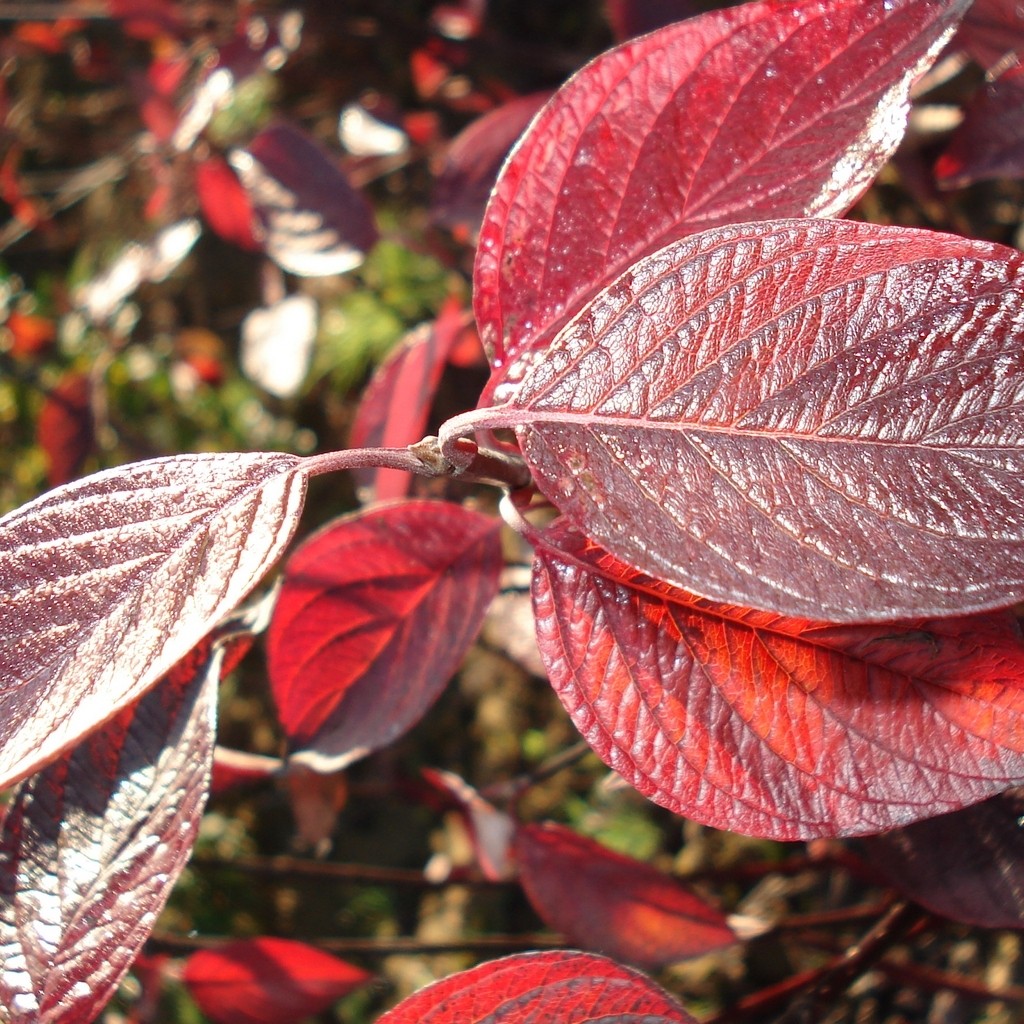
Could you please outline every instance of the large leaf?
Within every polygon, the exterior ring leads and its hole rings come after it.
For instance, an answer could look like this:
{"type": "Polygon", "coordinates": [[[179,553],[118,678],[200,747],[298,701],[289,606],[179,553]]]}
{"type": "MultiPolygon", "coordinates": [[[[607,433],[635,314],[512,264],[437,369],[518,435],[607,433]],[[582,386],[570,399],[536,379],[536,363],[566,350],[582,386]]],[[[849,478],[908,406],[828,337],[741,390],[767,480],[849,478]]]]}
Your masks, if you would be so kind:
{"type": "Polygon", "coordinates": [[[862,851],[903,893],[938,914],[986,928],[1024,928],[1024,791],[1018,788],[966,809],[923,821],[862,841],[862,851]]]}
{"type": "Polygon", "coordinates": [[[580,528],[627,563],[705,597],[813,619],[852,621],[962,613],[1009,604],[1024,594],[1024,257],[1014,250],[925,231],[806,219],[720,228],[683,240],[640,262],[601,295],[560,334],[505,407],[474,414],[476,425],[514,426],[540,489],[580,528]]]}
{"type": "Polygon", "coordinates": [[[585,947],[599,946],[606,955],[654,971],[676,962],[731,945],[738,940],[722,912],[714,908],[679,881],[649,865],[617,853],[561,825],[549,822],[542,825],[524,825],[516,833],[515,849],[522,885],[536,912],[548,925],[565,934],[570,944],[585,947]]]}
{"type": "Polygon", "coordinates": [[[213,752],[216,689],[221,657],[207,642],[156,687],[65,756],[25,782],[14,792],[0,835],[0,1003],[10,1024],[71,1024],[92,1019],[109,998],[145,940],[191,852],[208,790],[213,752]]]}
{"type": "Polygon", "coordinates": [[[581,733],[603,760],[649,798],[675,812],[714,827],[782,840],[874,833],[981,801],[1024,778],[1024,646],[1011,616],[1003,614],[858,626],[833,626],[706,602],[631,570],[572,531],[555,526],[535,556],[534,598],[539,642],[555,690],[581,733]]]}
{"type": "Polygon", "coordinates": [[[254,453],[170,457],[116,468],[55,490],[0,519],[0,788],[41,767],[144,693],[254,587],[290,539],[304,500],[305,480],[298,457],[282,454],[254,453]]]}
{"type": "Polygon", "coordinates": [[[927,0],[792,2],[766,0],[712,13],[663,29],[603,54],[568,82],[539,115],[506,164],[485,215],[475,267],[475,307],[482,338],[499,378],[517,379],[523,361],[599,291],[641,257],[690,232],[725,223],[771,217],[840,215],[856,200],[894,150],[905,130],[909,89],[947,40],[967,2],[927,0]]]}
{"type": "Polygon", "coordinates": [[[216,1024],[295,1024],[328,1009],[332,1004],[372,979],[367,972],[305,943],[273,937],[261,937],[236,941],[193,954],[186,964],[182,979],[205,1015],[216,1024]]]}
{"type": "Polygon", "coordinates": [[[280,721],[299,758],[324,771],[335,771],[397,738],[419,719],[439,695],[476,636],[488,604],[496,592],[502,562],[497,520],[452,504],[437,502],[405,502],[373,508],[336,521],[305,542],[290,558],[267,638],[268,671],[280,721]]]}
{"type": "Polygon", "coordinates": [[[643,975],[601,956],[569,951],[545,951],[514,955],[486,963],[444,979],[420,990],[380,1017],[377,1024],[482,1024],[499,1021],[503,1024],[532,1024],[543,1021],[579,1024],[693,1024],[693,1018],[678,1005],[674,999],[643,975]]]}

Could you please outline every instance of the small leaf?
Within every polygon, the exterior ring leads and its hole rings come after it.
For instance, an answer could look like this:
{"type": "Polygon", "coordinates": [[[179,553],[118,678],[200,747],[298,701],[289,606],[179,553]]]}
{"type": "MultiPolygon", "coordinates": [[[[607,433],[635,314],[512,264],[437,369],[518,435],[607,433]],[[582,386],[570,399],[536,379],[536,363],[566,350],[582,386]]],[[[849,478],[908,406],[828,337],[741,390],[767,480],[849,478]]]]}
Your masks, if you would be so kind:
{"type": "Polygon", "coordinates": [[[694,1020],[671,997],[647,977],[604,957],[571,951],[547,951],[520,954],[485,963],[426,986],[380,1017],[377,1024],[482,1024],[499,1021],[503,1024],[536,1024],[543,1021],[581,1024],[694,1024],[694,1020]]]}
{"type": "Polygon", "coordinates": [[[93,446],[93,426],[91,405],[92,385],[88,375],[72,371],[64,375],[48,395],[39,413],[36,429],[39,443],[47,457],[47,481],[52,488],[74,479],[80,471],[93,446]]]}
{"type": "Polygon", "coordinates": [[[0,846],[0,1004],[8,1010],[10,1024],[71,1024],[92,1019],[111,995],[147,937],[191,851],[208,790],[213,749],[216,688],[222,655],[206,642],[136,704],[15,790],[4,820],[0,846]]]}
{"type": "Polygon", "coordinates": [[[900,892],[936,913],[961,922],[988,928],[1024,928],[1024,790],[1017,788],[963,810],[931,818],[863,841],[860,849],[900,892]]]}
{"type": "Polygon", "coordinates": [[[254,230],[256,223],[255,214],[247,193],[237,176],[222,157],[211,156],[195,165],[196,194],[205,220],[220,237],[246,250],[259,250],[260,244],[254,230]]]}
{"type": "Polygon", "coordinates": [[[311,296],[299,294],[283,298],[269,307],[256,309],[247,314],[242,323],[240,361],[243,373],[269,393],[283,399],[294,397],[301,389],[309,370],[317,333],[318,306],[311,296]]]}
{"type": "Polygon", "coordinates": [[[576,526],[635,568],[709,598],[811,619],[866,621],[908,616],[961,614],[1009,604],[1024,596],[1024,257],[1014,250],[937,233],[840,221],[804,220],[723,227],[683,240],[638,263],[567,326],[525,378],[508,406],[496,409],[487,426],[514,426],[540,489],[576,526]]]}
{"type": "Polygon", "coordinates": [[[283,270],[302,276],[319,276],[343,273],[359,265],[378,238],[372,210],[360,193],[353,188],[332,158],[302,131],[286,123],[277,123],[261,131],[246,149],[233,150],[228,158],[244,185],[265,232],[264,244],[267,253],[283,270]]]}
{"type": "Polygon", "coordinates": [[[251,591],[291,539],[304,500],[305,482],[300,459],[283,453],[187,455],[141,462],[100,473],[54,491],[0,519],[0,788],[38,769],[145,692],[251,591]]]}
{"type": "MultiPolygon", "coordinates": [[[[448,302],[434,323],[423,324],[411,331],[380,365],[365,390],[359,404],[349,438],[350,448],[403,447],[418,442],[424,435],[430,411],[448,356],[465,324],[466,316],[457,302],[448,302]]],[[[362,469],[354,472],[364,502],[405,498],[410,486],[410,474],[390,469],[362,469]]]]}
{"type": "Polygon", "coordinates": [[[300,759],[321,771],[336,771],[399,737],[420,718],[441,692],[475,638],[490,599],[495,595],[502,561],[497,520],[449,503],[405,502],[370,509],[336,521],[305,542],[290,558],[267,638],[268,672],[282,725],[300,759]]]}
{"type": "Polygon", "coordinates": [[[1011,615],[999,614],[861,626],[834,626],[708,602],[633,571],[565,527],[553,527],[536,553],[533,592],[540,644],[554,689],[585,739],[608,765],[653,801],[706,825],[779,840],[875,833],[986,799],[1024,777],[1024,645],[1011,615]]]}
{"type": "Polygon", "coordinates": [[[194,953],[184,966],[183,981],[204,1014],[216,1024],[295,1024],[326,1010],[339,999],[371,980],[370,974],[308,944],[279,938],[263,937],[229,942],[219,947],[194,953]]]}
{"type": "Polygon", "coordinates": [[[570,944],[585,948],[597,945],[609,956],[651,970],[659,970],[670,964],[734,944],[738,939],[727,923],[725,915],[708,904],[679,881],[642,862],[614,852],[564,826],[552,823],[519,827],[514,846],[522,885],[537,914],[551,927],[565,934],[570,944]]]}
{"type": "Polygon", "coordinates": [[[710,13],[660,30],[605,53],[573,77],[539,115],[507,161],[487,209],[476,256],[474,295],[479,330],[495,369],[494,390],[503,378],[513,383],[536,353],[584,304],[639,259],[687,233],[721,224],[772,217],[833,216],[846,212],[889,158],[904,133],[911,86],[947,41],[967,3],[920,0],[785,2],[766,0],[710,13]]]}

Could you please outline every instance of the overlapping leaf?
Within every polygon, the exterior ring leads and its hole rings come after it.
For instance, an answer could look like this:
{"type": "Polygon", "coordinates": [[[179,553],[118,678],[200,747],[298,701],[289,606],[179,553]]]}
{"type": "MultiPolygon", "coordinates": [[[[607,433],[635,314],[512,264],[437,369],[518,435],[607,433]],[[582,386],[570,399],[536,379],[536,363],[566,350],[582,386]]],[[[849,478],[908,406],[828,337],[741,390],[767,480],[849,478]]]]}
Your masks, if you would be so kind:
{"type": "Polygon", "coordinates": [[[936,817],[863,841],[862,850],[901,892],[938,914],[986,928],[1024,928],[1024,834],[1021,823],[1024,818],[1024,791],[1018,788],[960,811],[936,817]]]}
{"type": "Polygon", "coordinates": [[[476,636],[488,603],[497,591],[501,560],[497,520],[451,504],[436,502],[404,502],[369,509],[333,523],[304,543],[290,558],[268,635],[268,672],[281,723],[299,757],[322,771],[335,771],[398,737],[417,721],[438,696],[476,636]]]}
{"type": "Polygon", "coordinates": [[[1024,257],[1014,250],[929,232],[821,219],[729,226],[687,238],[639,262],[564,329],[519,386],[512,401],[486,417],[486,426],[514,426],[540,489],[578,527],[632,566],[708,598],[814,619],[867,621],[904,616],[957,614],[1009,604],[1024,594],[1024,257]]]}
{"type": "MultiPolygon", "coordinates": [[[[401,447],[417,442],[424,434],[430,410],[447,358],[466,321],[460,304],[449,302],[433,323],[423,324],[411,331],[378,368],[362,396],[349,438],[350,448],[381,447],[401,447]]],[[[382,501],[406,497],[409,489],[410,474],[391,469],[360,469],[354,474],[366,499],[382,501]]]]}
{"type": "Polygon", "coordinates": [[[305,943],[270,936],[231,942],[217,948],[197,952],[189,958],[182,976],[185,984],[205,1015],[216,1024],[295,1024],[328,1009],[333,1003],[370,980],[369,973],[305,943]]]}
{"type": "Polygon", "coordinates": [[[601,956],[563,950],[520,954],[496,960],[446,978],[416,992],[380,1018],[377,1024],[483,1024],[497,1020],[505,1024],[530,1024],[541,1021],[562,1021],[582,1024],[693,1024],[693,1019],[669,995],[643,975],[601,956]]]}
{"type": "Polygon", "coordinates": [[[144,693],[255,586],[292,536],[304,499],[305,480],[298,457],[280,454],[254,453],[168,457],[117,468],[60,488],[0,519],[0,786],[8,785],[41,767],[144,693]]]}
{"type": "Polygon", "coordinates": [[[515,851],[523,887],[538,915],[550,926],[565,934],[570,944],[586,948],[598,943],[602,951],[614,958],[651,970],[734,944],[738,939],[723,915],[679,881],[642,862],[617,853],[561,825],[549,822],[542,825],[524,825],[516,832],[515,851]]]}
{"type": "Polygon", "coordinates": [[[1024,648],[1012,617],[1002,614],[861,626],[831,626],[703,601],[632,570],[564,527],[555,527],[535,558],[534,598],[539,640],[554,688],[584,737],[607,763],[644,794],[677,813],[715,827],[783,840],[881,831],[983,800],[1024,778],[1024,648]]]}
{"type": "Polygon", "coordinates": [[[946,42],[967,3],[908,0],[779,3],[766,0],[712,13],[669,27],[605,53],[574,77],[538,117],[508,160],[485,215],[475,267],[475,307],[482,340],[496,369],[492,389],[502,380],[517,381],[532,349],[539,348],[596,293],[639,259],[686,233],[724,223],[767,217],[836,215],[846,211],[888,159],[904,133],[911,86],[946,42]]]}
{"type": "Polygon", "coordinates": [[[0,1003],[10,1024],[71,1024],[92,1019],[110,997],[147,937],[191,851],[208,789],[213,752],[217,678],[222,657],[206,643],[136,704],[15,791],[0,832],[0,1003]]]}

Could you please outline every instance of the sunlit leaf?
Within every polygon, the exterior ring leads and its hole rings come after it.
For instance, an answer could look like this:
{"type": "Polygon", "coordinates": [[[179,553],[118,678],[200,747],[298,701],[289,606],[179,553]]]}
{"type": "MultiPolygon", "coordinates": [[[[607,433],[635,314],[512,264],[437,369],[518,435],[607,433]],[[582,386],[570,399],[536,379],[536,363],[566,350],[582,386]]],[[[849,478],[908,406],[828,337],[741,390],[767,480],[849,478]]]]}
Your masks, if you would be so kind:
{"type": "Polygon", "coordinates": [[[492,961],[451,976],[419,990],[378,1019],[378,1024],[482,1024],[499,1021],[503,1024],[534,1024],[539,1021],[603,1024],[693,1024],[693,1019],[668,994],[645,976],[604,957],[571,951],[549,951],[520,954],[492,961]]]}
{"type": "Polygon", "coordinates": [[[73,1024],[92,1019],[109,998],[145,940],[191,852],[208,789],[213,750],[216,688],[222,656],[206,644],[145,696],[60,759],[15,789],[0,835],[0,1002],[12,1024],[73,1024]]]}
{"type": "Polygon", "coordinates": [[[334,1002],[372,979],[368,973],[308,944],[279,938],[262,937],[235,941],[216,948],[193,953],[185,965],[183,981],[204,1014],[215,1024],[295,1024],[328,1009],[334,1002]]]}
{"type": "Polygon", "coordinates": [[[322,771],[335,771],[399,737],[421,717],[439,695],[474,640],[490,599],[497,593],[501,559],[497,520],[452,504],[437,502],[405,502],[368,509],[330,524],[296,550],[286,565],[282,589],[267,636],[268,671],[280,720],[298,758],[322,771]]]}
{"type": "Polygon", "coordinates": [[[867,621],[904,616],[957,614],[1009,604],[1024,596],[1024,259],[1016,250],[935,233],[838,221],[808,220],[739,225],[694,235],[638,263],[575,318],[531,369],[508,405],[494,410],[487,425],[513,426],[539,486],[562,512],[603,546],[638,569],[709,598],[812,619],[867,621]]]}
{"type": "Polygon", "coordinates": [[[246,376],[271,394],[281,398],[291,398],[299,392],[308,373],[312,358],[317,331],[318,311],[317,303],[311,296],[300,294],[286,297],[269,307],[253,310],[243,319],[240,358],[241,367],[246,376]]]}
{"type": "Polygon", "coordinates": [[[613,958],[655,971],[682,959],[691,958],[735,943],[737,939],[724,915],[677,880],[643,862],[619,854],[556,823],[521,826],[516,834],[515,849],[522,885],[536,912],[549,926],[564,934],[570,944],[585,948],[597,946],[613,958]]]}
{"type": "Polygon", "coordinates": [[[169,457],[112,469],[58,489],[0,519],[0,786],[7,785],[38,769],[146,691],[251,591],[291,538],[304,500],[305,482],[300,459],[286,454],[254,453],[169,457]]]}
{"type": "Polygon", "coordinates": [[[1008,613],[845,627],[789,618],[705,601],[633,571],[568,529],[556,527],[536,553],[534,595],[539,641],[553,687],[583,736],[607,764],[648,797],[675,812],[713,827],[782,840],[878,832],[983,800],[1024,778],[1024,642],[1008,613]]]}
{"type": "Polygon", "coordinates": [[[770,217],[838,215],[846,211],[870,183],[904,135],[911,86],[947,41],[967,3],[930,0],[837,0],[827,3],[765,1],[714,12],[668,27],[607,52],[572,78],[537,118],[506,164],[486,213],[475,266],[475,308],[482,339],[494,364],[497,401],[507,397],[500,382],[515,383],[536,352],[593,296],[637,260],[689,232],[721,224],[770,217]]]}

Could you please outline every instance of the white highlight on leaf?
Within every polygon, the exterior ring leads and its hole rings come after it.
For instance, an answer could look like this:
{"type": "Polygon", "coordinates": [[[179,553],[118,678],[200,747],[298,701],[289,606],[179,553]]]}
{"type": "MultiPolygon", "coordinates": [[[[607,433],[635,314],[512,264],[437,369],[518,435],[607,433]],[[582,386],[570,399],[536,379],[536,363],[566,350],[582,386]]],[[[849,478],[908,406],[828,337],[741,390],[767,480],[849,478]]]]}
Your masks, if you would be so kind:
{"type": "Polygon", "coordinates": [[[339,140],[348,152],[356,156],[380,156],[395,155],[405,152],[410,144],[408,138],[402,130],[375,117],[359,103],[351,103],[342,110],[339,119],[338,134],[339,140]]]}
{"type": "Polygon", "coordinates": [[[270,307],[253,310],[242,323],[241,369],[248,378],[278,398],[290,398],[298,393],[307,375],[312,357],[317,331],[318,309],[316,301],[311,296],[295,295],[284,299],[270,307]]]}

